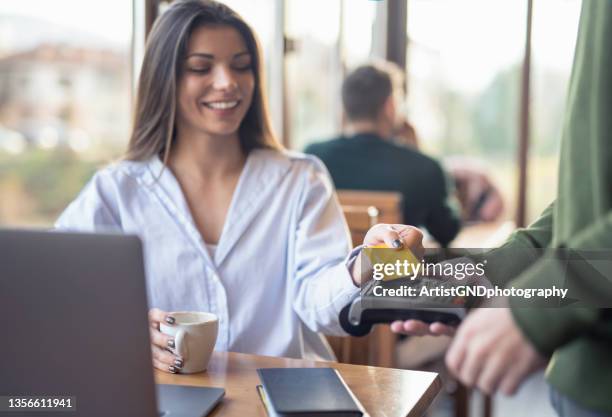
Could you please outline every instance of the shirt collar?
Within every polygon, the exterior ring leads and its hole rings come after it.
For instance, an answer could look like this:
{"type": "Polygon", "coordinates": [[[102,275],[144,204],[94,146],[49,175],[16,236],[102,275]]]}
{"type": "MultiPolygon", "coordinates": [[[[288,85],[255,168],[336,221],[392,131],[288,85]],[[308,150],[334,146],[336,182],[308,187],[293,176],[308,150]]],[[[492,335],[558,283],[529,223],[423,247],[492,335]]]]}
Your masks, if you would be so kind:
{"type": "MultiPolygon", "coordinates": [[[[286,152],[266,149],[258,149],[250,151],[232,198],[215,255],[214,264],[220,265],[232,249],[267,201],[271,198],[276,186],[288,171],[291,165],[290,158],[286,152]]],[[[179,183],[169,168],[163,164],[159,157],[155,156],[147,162],[147,173],[144,185],[157,193],[172,215],[177,217],[188,225],[193,234],[197,234],[198,241],[203,248],[204,242],[196,228],[189,208],[179,183]]]]}

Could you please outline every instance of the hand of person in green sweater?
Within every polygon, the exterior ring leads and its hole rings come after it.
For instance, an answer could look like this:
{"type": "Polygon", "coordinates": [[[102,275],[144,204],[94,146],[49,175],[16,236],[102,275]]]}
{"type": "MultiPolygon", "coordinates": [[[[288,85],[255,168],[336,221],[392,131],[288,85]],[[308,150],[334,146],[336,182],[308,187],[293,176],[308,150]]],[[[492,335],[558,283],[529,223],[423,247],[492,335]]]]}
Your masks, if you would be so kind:
{"type": "Polygon", "coordinates": [[[438,336],[445,335],[450,336],[454,335],[456,330],[454,327],[446,325],[440,322],[435,322],[430,324],[417,320],[408,320],[406,321],[395,321],[390,324],[391,331],[395,333],[411,336],[420,336],[431,335],[438,336]]]}
{"type": "Polygon", "coordinates": [[[513,319],[510,308],[481,308],[471,312],[458,328],[451,327],[438,322],[430,324],[415,320],[399,321],[390,324],[393,332],[414,336],[431,335],[442,335],[455,336],[445,358],[446,364],[451,373],[467,387],[476,387],[489,395],[499,391],[507,395],[512,395],[524,380],[532,373],[546,366],[548,359],[542,356],[525,337],[513,319]]]}
{"type": "Polygon", "coordinates": [[[545,367],[548,360],[539,353],[525,337],[515,322],[509,308],[481,308],[471,313],[464,321],[458,329],[445,358],[448,369],[465,385],[469,387],[476,387],[488,394],[493,394],[498,391],[511,396],[529,375],[537,370],[545,367]]]}

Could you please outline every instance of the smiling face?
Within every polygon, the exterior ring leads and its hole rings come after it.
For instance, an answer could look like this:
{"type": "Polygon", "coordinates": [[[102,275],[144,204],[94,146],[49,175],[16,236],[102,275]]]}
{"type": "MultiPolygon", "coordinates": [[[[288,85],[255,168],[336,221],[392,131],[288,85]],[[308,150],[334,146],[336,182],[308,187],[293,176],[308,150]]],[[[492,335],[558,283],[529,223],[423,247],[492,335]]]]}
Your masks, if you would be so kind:
{"type": "Polygon", "coordinates": [[[237,30],[230,26],[221,26],[210,25],[200,27],[194,30],[189,41],[185,60],[181,63],[182,67],[178,90],[178,112],[176,121],[178,130],[210,135],[212,137],[228,137],[236,135],[241,123],[251,104],[255,85],[255,78],[252,66],[252,58],[243,39],[237,30]]]}

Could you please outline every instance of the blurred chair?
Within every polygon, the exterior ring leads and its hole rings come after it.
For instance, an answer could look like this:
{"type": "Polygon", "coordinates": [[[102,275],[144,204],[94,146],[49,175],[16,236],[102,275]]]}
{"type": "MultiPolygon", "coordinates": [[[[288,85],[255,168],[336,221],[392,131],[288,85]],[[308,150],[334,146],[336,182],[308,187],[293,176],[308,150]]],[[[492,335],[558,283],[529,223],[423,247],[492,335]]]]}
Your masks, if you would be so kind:
{"type": "MultiPolygon", "coordinates": [[[[369,364],[369,335],[361,338],[334,336],[327,336],[328,341],[339,362],[354,364],[369,364]]],[[[369,229],[378,222],[378,210],[373,206],[342,205],[342,209],[350,231],[353,246],[361,245],[366,234],[369,229]]]]}
{"type": "Polygon", "coordinates": [[[370,206],[375,207],[378,211],[378,217],[377,222],[393,224],[396,223],[402,223],[402,214],[403,198],[401,193],[388,191],[372,191],[350,190],[338,190],[337,193],[342,206],[370,206]]]}
{"type": "MultiPolygon", "coordinates": [[[[339,190],[338,195],[351,235],[353,246],[361,245],[368,230],[377,223],[401,223],[402,209],[402,197],[400,193],[391,192],[358,191],[348,190],[339,190]]],[[[391,367],[395,366],[395,349],[396,337],[387,326],[375,326],[370,334],[361,338],[351,337],[328,337],[329,342],[339,361],[345,363],[391,367]]]]}
{"type": "Polygon", "coordinates": [[[344,215],[350,230],[353,247],[357,246],[362,244],[366,234],[370,228],[379,222],[379,210],[375,206],[357,205],[346,205],[341,203],[343,212],[344,215]]]}

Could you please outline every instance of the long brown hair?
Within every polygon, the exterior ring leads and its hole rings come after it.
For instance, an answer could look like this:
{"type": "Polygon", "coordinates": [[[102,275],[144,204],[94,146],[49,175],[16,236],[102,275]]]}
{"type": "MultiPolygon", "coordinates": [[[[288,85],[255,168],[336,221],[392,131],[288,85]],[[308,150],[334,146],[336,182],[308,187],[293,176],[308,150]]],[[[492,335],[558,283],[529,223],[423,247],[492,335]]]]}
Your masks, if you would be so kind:
{"type": "Polygon", "coordinates": [[[241,35],[251,56],[255,84],[252,102],[239,128],[239,135],[241,146],[245,154],[256,148],[265,148],[280,149],[281,146],[274,136],[271,127],[263,83],[263,74],[261,49],[254,33],[248,24],[235,12],[227,6],[211,0],[180,0],[173,3],[155,22],[148,39],[139,80],[133,126],[125,158],[129,160],[146,160],[158,154],[166,165],[175,135],[175,124],[177,108],[177,87],[190,36],[196,28],[210,24],[230,26],[236,29],[241,35]]]}

